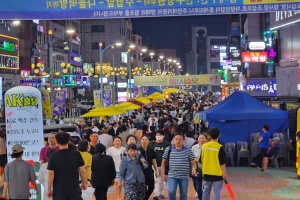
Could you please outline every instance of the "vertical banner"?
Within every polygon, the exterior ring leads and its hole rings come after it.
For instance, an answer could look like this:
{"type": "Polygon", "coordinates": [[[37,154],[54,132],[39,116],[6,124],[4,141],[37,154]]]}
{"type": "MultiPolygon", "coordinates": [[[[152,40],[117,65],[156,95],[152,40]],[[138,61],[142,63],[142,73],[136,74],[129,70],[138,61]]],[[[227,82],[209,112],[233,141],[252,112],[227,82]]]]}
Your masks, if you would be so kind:
{"type": "Polygon", "coordinates": [[[139,87],[135,86],[132,88],[132,97],[138,97],[139,89],[139,87]]]}
{"type": "Polygon", "coordinates": [[[44,115],[45,113],[46,119],[52,119],[52,114],[53,112],[51,108],[50,95],[49,91],[47,90],[43,90],[42,92],[41,90],[42,96],[42,108],[44,115]]]}
{"type": "Polygon", "coordinates": [[[66,91],[62,90],[55,90],[53,94],[54,95],[54,99],[53,102],[54,100],[53,111],[53,117],[59,116],[60,114],[60,113],[64,112],[65,108],[66,95],[66,91]]]}
{"type": "Polygon", "coordinates": [[[101,90],[94,90],[93,93],[94,102],[94,106],[97,108],[101,107],[100,91],[101,90]]]}
{"type": "Polygon", "coordinates": [[[112,104],[112,90],[110,89],[105,89],[103,93],[103,101],[104,107],[111,106],[112,104]]]}

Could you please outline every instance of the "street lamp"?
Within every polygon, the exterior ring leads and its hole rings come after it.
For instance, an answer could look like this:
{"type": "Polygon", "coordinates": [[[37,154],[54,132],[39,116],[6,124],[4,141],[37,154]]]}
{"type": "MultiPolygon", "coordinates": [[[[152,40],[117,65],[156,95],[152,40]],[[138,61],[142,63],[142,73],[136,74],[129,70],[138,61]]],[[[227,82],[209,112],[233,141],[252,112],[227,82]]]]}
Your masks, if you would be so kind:
{"type": "Polygon", "coordinates": [[[103,82],[103,71],[102,67],[103,63],[103,53],[108,49],[111,47],[115,46],[114,45],[118,46],[122,46],[122,43],[118,42],[114,44],[110,45],[103,49],[102,50],[103,44],[101,41],[99,44],[99,57],[100,61],[99,59],[100,67],[100,73],[99,75],[101,76],[100,81],[100,92],[101,106],[104,107],[103,94],[103,87],[104,89],[103,82]]]}
{"type": "Polygon", "coordinates": [[[147,52],[147,48],[142,48],[141,51],[142,52],[144,53],[147,52]]]}
{"type": "Polygon", "coordinates": [[[132,48],[133,50],[136,46],[133,44],[127,44],[128,48],[129,47],[128,51],[127,66],[129,74],[128,79],[129,77],[128,85],[129,85],[128,89],[129,87],[129,95],[130,99],[132,96],[132,92],[131,92],[132,90],[131,85],[132,71],[131,73],[132,69],[131,63],[132,59],[131,61],[132,53],[132,48]]]}

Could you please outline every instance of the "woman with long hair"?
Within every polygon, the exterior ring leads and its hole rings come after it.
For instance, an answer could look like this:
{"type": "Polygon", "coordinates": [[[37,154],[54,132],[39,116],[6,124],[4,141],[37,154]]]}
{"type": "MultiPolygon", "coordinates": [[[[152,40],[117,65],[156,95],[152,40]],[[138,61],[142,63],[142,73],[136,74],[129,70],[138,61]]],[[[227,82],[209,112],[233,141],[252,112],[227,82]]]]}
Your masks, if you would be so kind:
{"type": "Polygon", "coordinates": [[[135,124],[133,123],[131,123],[128,131],[128,134],[133,135],[135,135],[135,133],[137,129],[135,124]]]}
{"type": "Polygon", "coordinates": [[[194,153],[195,159],[197,166],[197,175],[195,176],[191,176],[193,181],[194,187],[196,191],[198,198],[198,200],[202,200],[202,170],[201,163],[199,162],[202,149],[202,145],[207,142],[208,138],[208,137],[206,133],[200,133],[198,137],[198,144],[195,144],[192,148],[192,152],[194,153]]]}
{"type": "Polygon", "coordinates": [[[114,190],[117,197],[117,200],[121,200],[121,196],[120,198],[122,186],[120,183],[119,171],[121,160],[121,153],[122,151],[126,151],[125,147],[123,147],[121,146],[122,142],[122,139],[119,137],[115,137],[113,140],[113,146],[108,148],[106,152],[106,155],[110,155],[112,157],[115,164],[116,175],[114,187],[114,190]]]}
{"type": "Polygon", "coordinates": [[[149,140],[148,136],[144,135],[141,139],[141,147],[138,148],[140,151],[142,157],[144,158],[148,165],[148,168],[144,169],[145,181],[146,188],[146,192],[144,200],[148,200],[150,197],[154,189],[154,183],[155,185],[154,176],[154,172],[152,168],[152,166],[153,166],[155,170],[155,175],[157,179],[158,175],[158,170],[156,161],[156,157],[154,149],[149,146],[149,140]]]}

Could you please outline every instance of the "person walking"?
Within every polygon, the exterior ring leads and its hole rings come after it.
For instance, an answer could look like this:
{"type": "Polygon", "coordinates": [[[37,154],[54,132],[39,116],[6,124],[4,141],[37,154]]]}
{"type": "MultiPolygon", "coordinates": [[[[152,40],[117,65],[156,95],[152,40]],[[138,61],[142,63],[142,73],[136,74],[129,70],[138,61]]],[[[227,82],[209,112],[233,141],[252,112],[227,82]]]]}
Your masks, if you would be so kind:
{"type": "Polygon", "coordinates": [[[42,148],[40,152],[40,165],[44,164],[42,163],[47,163],[49,159],[47,158],[46,154],[47,150],[51,148],[51,149],[55,149],[56,152],[57,150],[58,152],[59,148],[57,144],[57,142],[55,138],[55,133],[51,133],[48,138],[48,145],[42,148]]]}
{"type": "Polygon", "coordinates": [[[85,167],[85,164],[79,152],[72,150],[68,148],[70,135],[66,132],[56,133],[56,139],[59,146],[60,150],[53,154],[50,159],[47,167],[48,171],[48,182],[47,195],[49,198],[53,197],[53,200],[81,200],[81,191],[79,186],[79,182],[78,178],[80,172],[81,182],[81,189],[84,190],[87,188],[87,179],[85,167]]]}
{"type": "Polygon", "coordinates": [[[196,176],[192,176],[193,183],[195,190],[197,194],[198,200],[202,200],[202,168],[200,160],[201,155],[202,145],[206,143],[207,141],[207,137],[206,133],[200,133],[198,137],[198,144],[196,144],[193,146],[192,147],[192,151],[195,157],[195,159],[197,166],[197,174],[196,176]]]}
{"type": "Polygon", "coordinates": [[[91,171],[92,159],[92,155],[89,153],[90,149],[90,145],[88,140],[84,139],[84,140],[79,141],[78,146],[78,150],[82,157],[85,165],[86,175],[89,182],[91,179],[91,171]]]}
{"type": "Polygon", "coordinates": [[[105,128],[102,128],[102,135],[101,133],[98,137],[98,142],[103,144],[106,148],[107,149],[113,145],[113,138],[110,134],[109,136],[109,129],[107,127],[103,127],[105,128]]]}
{"type": "Polygon", "coordinates": [[[217,128],[210,128],[207,132],[208,135],[210,135],[211,141],[208,142],[202,145],[201,156],[203,182],[204,185],[202,199],[205,200],[210,200],[210,194],[213,187],[214,195],[213,200],[221,200],[221,191],[223,184],[223,179],[227,179],[226,164],[226,154],[224,148],[218,141],[220,134],[220,130],[217,128]]]}
{"type": "MultiPolygon", "coordinates": [[[[45,190],[49,187],[47,187],[48,177],[48,173],[47,169],[48,165],[48,162],[42,164],[39,170],[38,179],[38,180],[44,187],[45,188],[43,196],[43,200],[52,200],[52,198],[48,198],[47,194],[47,190],[45,190]]],[[[52,148],[49,148],[46,152],[46,157],[48,161],[50,157],[54,152],[55,154],[56,150],[52,148]]]]}
{"type": "Polygon", "coordinates": [[[97,132],[92,132],[89,137],[90,141],[89,139],[90,151],[88,152],[92,155],[96,154],[95,151],[95,147],[98,142],[99,136],[97,132]]]}
{"type": "Polygon", "coordinates": [[[153,148],[154,148],[158,170],[158,177],[154,177],[155,179],[155,188],[154,193],[155,195],[153,199],[156,200],[160,199],[164,199],[164,183],[162,171],[161,167],[162,159],[163,154],[165,150],[169,145],[170,147],[170,143],[164,140],[165,134],[166,133],[162,130],[158,130],[155,137],[156,139],[152,144],[153,148]]]}
{"type": "Polygon", "coordinates": [[[116,176],[116,173],[115,164],[112,157],[108,155],[105,155],[105,152],[106,148],[102,143],[98,143],[95,147],[96,155],[93,155],[92,160],[92,184],[95,189],[95,194],[96,200],[107,200],[107,194],[108,188],[112,185],[114,185],[114,180],[116,176]]]}
{"type": "Polygon", "coordinates": [[[145,181],[146,187],[146,192],[144,200],[148,200],[150,197],[154,189],[154,183],[155,185],[154,178],[154,172],[152,168],[152,165],[155,170],[155,176],[157,179],[158,175],[158,171],[157,166],[155,153],[154,149],[150,146],[149,145],[149,139],[147,135],[143,135],[141,139],[141,147],[138,148],[140,151],[142,157],[145,158],[146,163],[147,161],[148,166],[145,170],[144,168],[145,181]]]}
{"type": "Polygon", "coordinates": [[[164,180],[168,182],[169,198],[171,200],[176,200],[176,193],[177,187],[179,184],[180,196],[180,200],[187,200],[188,186],[190,168],[190,164],[192,167],[192,175],[196,175],[196,166],[194,154],[190,148],[186,148],[183,144],[184,144],[185,135],[176,133],[174,136],[174,145],[167,147],[163,154],[162,165],[162,173],[164,176],[164,180]],[[166,163],[167,159],[169,164],[169,169],[167,173],[166,169],[166,163]]]}
{"type": "Polygon", "coordinates": [[[33,185],[35,189],[37,194],[39,193],[38,187],[36,183],[36,176],[33,167],[27,162],[22,159],[24,149],[26,149],[21,146],[22,145],[16,144],[12,146],[12,153],[11,157],[15,159],[14,160],[8,163],[5,168],[4,171],[4,181],[3,194],[3,198],[6,199],[9,197],[10,200],[16,200],[20,199],[25,200],[29,200],[30,196],[30,192],[29,183],[33,185]]]}
{"type": "Polygon", "coordinates": [[[114,188],[115,193],[117,197],[117,200],[121,200],[121,196],[120,198],[122,186],[120,183],[120,180],[119,171],[121,160],[121,153],[122,151],[126,151],[125,147],[123,147],[121,146],[122,142],[122,139],[118,136],[114,138],[113,142],[113,146],[108,148],[106,152],[106,155],[112,156],[115,166],[116,174],[114,188]]]}
{"type": "Polygon", "coordinates": [[[127,148],[128,154],[127,156],[122,159],[120,167],[120,181],[124,181],[125,195],[125,200],[144,200],[145,196],[145,178],[143,170],[143,165],[136,155],[138,150],[136,144],[129,144],[127,148]]]}
{"type": "Polygon", "coordinates": [[[270,135],[269,130],[269,126],[267,125],[263,125],[262,129],[263,133],[264,134],[260,134],[260,132],[256,133],[258,134],[259,147],[260,145],[261,152],[263,159],[263,169],[262,167],[261,171],[267,172],[268,168],[268,153],[267,153],[269,145],[270,135]]]}

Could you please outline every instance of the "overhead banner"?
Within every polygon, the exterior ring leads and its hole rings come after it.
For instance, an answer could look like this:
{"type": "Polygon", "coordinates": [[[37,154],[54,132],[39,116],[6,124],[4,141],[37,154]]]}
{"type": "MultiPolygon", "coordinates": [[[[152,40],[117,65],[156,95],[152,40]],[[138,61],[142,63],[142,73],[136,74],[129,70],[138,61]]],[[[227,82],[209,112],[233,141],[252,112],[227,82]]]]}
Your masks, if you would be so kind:
{"type": "Polygon", "coordinates": [[[53,111],[53,115],[52,113],[53,117],[54,117],[58,116],[65,111],[66,103],[66,91],[62,90],[54,90],[54,98],[53,102],[54,100],[53,111]]]}
{"type": "Polygon", "coordinates": [[[126,0],[122,1],[116,0],[13,0],[1,0],[0,15],[0,19],[21,19],[25,20],[32,19],[77,19],[100,18],[124,18],[143,17],[166,16],[176,16],[218,14],[253,13],[252,12],[258,13],[265,12],[287,11],[298,10],[300,9],[300,4],[298,0],[196,0],[163,0],[126,0]]]}
{"type": "Polygon", "coordinates": [[[172,86],[193,85],[220,85],[221,83],[221,75],[217,74],[202,74],[204,75],[199,75],[179,76],[134,76],[134,85],[137,86],[172,86]]]}
{"type": "MultiPolygon", "coordinates": [[[[103,98],[104,96],[103,101],[104,107],[111,106],[112,104],[112,90],[110,89],[104,89],[103,92],[103,98]]],[[[101,102],[101,97],[100,90],[94,90],[93,93],[94,100],[94,104],[96,108],[101,107],[102,107],[101,102]]]]}
{"type": "Polygon", "coordinates": [[[50,96],[50,92],[47,90],[43,90],[42,92],[41,90],[42,96],[42,108],[44,115],[45,113],[46,119],[52,119],[52,117],[53,111],[51,107],[50,96]]]}

